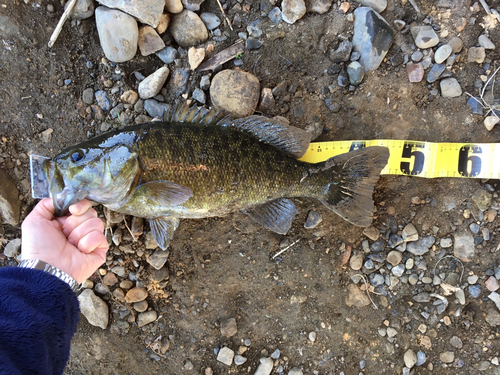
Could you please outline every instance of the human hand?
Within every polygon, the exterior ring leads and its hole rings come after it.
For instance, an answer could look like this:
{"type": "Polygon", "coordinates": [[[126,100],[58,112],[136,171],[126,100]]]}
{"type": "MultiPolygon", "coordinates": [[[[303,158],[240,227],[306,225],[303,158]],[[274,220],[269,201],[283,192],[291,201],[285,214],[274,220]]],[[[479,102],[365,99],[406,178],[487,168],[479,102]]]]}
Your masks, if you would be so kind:
{"type": "Polygon", "coordinates": [[[85,199],[70,206],[69,209],[70,215],[62,217],[54,217],[54,208],[52,200],[47,198],[40,201],[22,223],[22,247],[21,251],[22,259],[39,259],[59,269],[74,278],[80,284],[93,274],[106,259],[106,253],[109,246],[103,233],[104,225],[101,219],[97,217],[97,212],[91,207],[91,203],[85,199]]]}

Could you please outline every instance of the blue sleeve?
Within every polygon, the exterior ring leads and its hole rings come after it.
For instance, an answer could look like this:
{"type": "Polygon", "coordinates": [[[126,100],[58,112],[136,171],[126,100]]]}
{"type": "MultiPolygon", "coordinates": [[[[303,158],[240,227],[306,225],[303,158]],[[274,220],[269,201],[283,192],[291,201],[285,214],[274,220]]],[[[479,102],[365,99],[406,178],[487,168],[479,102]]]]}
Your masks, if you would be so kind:
{"type": "Polygon", "coordinates": [[[76,331],[79,316],[79,305],[76,295],[68,285],[54,276],[40,270],[8,267],[0,269],[0,374],[62,374],[69,358],[71,338],[76,331]]]}

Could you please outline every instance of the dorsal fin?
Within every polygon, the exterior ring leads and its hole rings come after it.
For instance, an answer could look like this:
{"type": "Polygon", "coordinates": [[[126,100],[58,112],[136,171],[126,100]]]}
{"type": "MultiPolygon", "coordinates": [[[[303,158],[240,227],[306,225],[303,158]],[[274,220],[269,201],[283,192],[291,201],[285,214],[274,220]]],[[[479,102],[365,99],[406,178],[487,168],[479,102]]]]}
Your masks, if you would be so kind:
{"type": "Polygon", "coordinates": [[[252,115],[244,118],[233,120],[229,123],[229,126],[243,132],[251,135],[263,142],[273,146],[283,152],[297,159],[303,156],[306,152],[309,146],[311,138],[309,133],[299,128],[292,126],[280,123],[273,119],[267,118],[263,116],[252,115]]]}

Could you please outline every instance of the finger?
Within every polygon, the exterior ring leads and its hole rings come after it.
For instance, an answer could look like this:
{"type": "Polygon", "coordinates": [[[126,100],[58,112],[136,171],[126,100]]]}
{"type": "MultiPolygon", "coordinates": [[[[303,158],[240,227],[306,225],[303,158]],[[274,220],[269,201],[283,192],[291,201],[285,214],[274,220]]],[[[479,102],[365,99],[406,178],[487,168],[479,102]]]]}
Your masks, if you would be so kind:
{"type": "MultiPolygon", "coordinates": [[[[77,245],[78,250],[84,253],[88,254],[92,253],[98,249],[104,249],[104,255],[109,247],[105,237],[102,232],[98,231],[91,231],[81,238],[80,239],[77,245]]],[[[103,260],[105,262],[105,254],[103,260]]]]}
{"type": "Polygon", "coordinates": [[[97,212],[93,209],[88,209],[84,214],[79,216],[75,215],[70,215],[72,216],[67,217],[64,223],[63,231],[66,236],[68,236],[78,227],[84,224],[86,221],[97,218],[97,212]]]}
{"type": "Polygon", "coordinates": [[[48,198],[44,198],[35,206],[32,212],[32,214],[34,214],[39,215],[48,220],[52,220],[54,216],[54,212],[55,210],[52,199],[48,198]]]}
{"type": "Polygon", "coordinates": [[[69,212],[74,215],[81,215],[85,214],[88,210],[92,208],[92,206],[91,202],[86,199],[85,199],[73,204],[69,207],[69,212]]]}
{"type": "Polygon", "coordinates": [[[104,226],[102,220],[98,218],[90,218],[70,232],[68,237],[68,241],[74,245],[78,244],[80,240],[88,234],[95,231],[102,234],[104,230],[104,226]]]}

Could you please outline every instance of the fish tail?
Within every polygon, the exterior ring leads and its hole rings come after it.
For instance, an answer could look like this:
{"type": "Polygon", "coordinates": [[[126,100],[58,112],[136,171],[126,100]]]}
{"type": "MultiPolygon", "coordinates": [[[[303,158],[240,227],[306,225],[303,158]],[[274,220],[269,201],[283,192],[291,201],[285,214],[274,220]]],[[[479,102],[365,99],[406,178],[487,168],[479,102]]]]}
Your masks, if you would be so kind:
{"type": "Polygon", "coordinates": [[[319,200],[327,207],[347,221],[355,225],[363,227],[367,227],[371,225],[373,219],[374,203],[372,196],[375,185],[379,177],[380,173],[387,163],[389,155],[389,148],[376,146],[362,149],[333,157],[325,162],[323,167],[332,176],[326,192],[319,200]]]}

